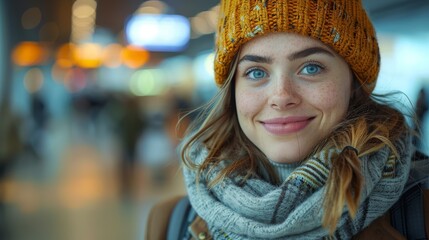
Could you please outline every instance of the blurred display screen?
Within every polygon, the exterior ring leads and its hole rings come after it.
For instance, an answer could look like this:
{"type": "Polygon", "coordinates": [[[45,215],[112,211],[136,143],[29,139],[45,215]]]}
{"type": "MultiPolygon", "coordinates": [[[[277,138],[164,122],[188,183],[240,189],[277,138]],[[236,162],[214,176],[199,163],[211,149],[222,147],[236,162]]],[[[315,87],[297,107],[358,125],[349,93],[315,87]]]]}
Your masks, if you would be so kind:
{"type": "Polygon", "coordinates": [[[188,19],[183,16],[177,15],[165,15],[161,14],[157,15],[153,14],[140,14],[132,17],[128,22],[126,26],[126,35],[129,42],[131,44],[143,47],[150,51],[173,52],[183,50],[186,46],[190,38],[190,25],[188,19]]]}

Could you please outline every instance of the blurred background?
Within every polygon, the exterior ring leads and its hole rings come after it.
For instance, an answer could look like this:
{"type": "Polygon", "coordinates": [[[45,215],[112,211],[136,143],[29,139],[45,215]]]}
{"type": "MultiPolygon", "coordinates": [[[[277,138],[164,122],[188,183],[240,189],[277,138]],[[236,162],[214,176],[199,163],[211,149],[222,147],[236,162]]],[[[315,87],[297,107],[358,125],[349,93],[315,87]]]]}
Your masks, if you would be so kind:
{"type": "MultiPolygon", "coordinates": [[[[147,214],[151,206],[162,199],[185,194],[178,156],[176,150],[187,124],[192,121],[193,115],[186,116],[177,128],[177,123],[186,112],[207,101],[217,90],[213,80],[213,41],[219,1],[212,0],[5,0],[0,0],[0,239],[37,240],[65,239],[69,240],[143,239],[147,214]]],[[[376,92],[381,93],[399,90],[405,93],[400,100],[404,105],[417,110],[417,114],[422,123],[422,137],[417,144],[422,151],[428,153],[426,139],[429,135],[426,114],[429,97],[426,93],[429,88],[429,0],[363,0],[377,31],[381,48],[382,66],[376,92]]]]}

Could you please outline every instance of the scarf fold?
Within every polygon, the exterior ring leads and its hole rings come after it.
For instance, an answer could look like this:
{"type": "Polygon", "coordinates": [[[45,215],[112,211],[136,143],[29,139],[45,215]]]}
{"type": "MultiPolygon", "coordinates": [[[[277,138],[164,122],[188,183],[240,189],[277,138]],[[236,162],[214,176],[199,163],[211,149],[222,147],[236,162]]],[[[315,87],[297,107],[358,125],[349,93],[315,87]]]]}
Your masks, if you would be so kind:
{"type": "MultiPolygon", "coordinates": [[[[326,190],[325,184],[329,175],[330,165],[330,160],[337,150],[332,150],[314,155],[293,171],[280,186],[276,186],[256,176],[245,181],[240,176],[227,178],[209,190],[207,186],[207,181],[212,180],[220,170],[227,165],[229,161],[224,161],[211,171],[200,177],[200,182],[196,182],[196,172],[185,167],[184,174],[189,197],[192,205],[200,217],[205,220],[214,239],[322,239],[329,236],[328,230],[322,227],[323,207],[324,194],[326,190]]],[[[411,156],[410,143],[410,138],[407,137],[395,143],[400,156],[392,171],[390,151],[387,147],[373,154],[361,158],[361,168],[365,181],[361,197],[361,203],[355,218],[351,219],[345,207],[334,234],[336,239],[349,239],[371,223],[375,219],[382,215],[399,199],[408,177],[411,156]]],[[[201,164],[207,155],[207,151],[202,145],[192,151],[191,156],[196,164],[201,164]]]]}

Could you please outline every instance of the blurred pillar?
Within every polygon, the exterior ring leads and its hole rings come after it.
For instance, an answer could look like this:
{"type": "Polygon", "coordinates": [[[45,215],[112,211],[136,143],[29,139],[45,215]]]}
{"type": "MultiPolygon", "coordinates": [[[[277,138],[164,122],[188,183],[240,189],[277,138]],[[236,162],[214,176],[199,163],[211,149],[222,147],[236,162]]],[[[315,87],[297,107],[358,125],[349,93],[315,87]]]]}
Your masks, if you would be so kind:
{"type": "Polygon", "coordinates": [[[12,76],[11,75],[11,63],[10,59],[12,48],[12,39],[10,27],[10,10],[10,5],[9,1],[0,1],[0,85],[0,112],[3,117],[8,112],[10,103],[11,95],[12,76]]]}
{"type": "MultiPolygon", "coordinates": [[[[0,1],[0,85],[0,113],[2,116],[5,112],[7,104],[6,100],[8,92],[6,89],[7,85],[5,82],[6,76],[6,68],[5,64],[6,60],[6,47],[5,38],[6,32],[5,28],[6,28],[5,6],[5,1],[0,1]]],[[[7,230],[5,226],[6,224],[6,220],[3,216],[5,215],[4,196],[4,190],[0,188],[0,237],[2,238],[7,235],[7,230]]],[[[2,123],[0,123],[0,138],[2,138],[4,132],[2,123]]],[[[3,174],[0,172],[0,184],[2,184],[1,179],[3,174]]],[[[3,164],[0,161],[0,165],[3,164]]],[[[2,141],[0,139],[0,144],[2,141]]],[[[0,171],[2,167],[0,166],[0,171]]]]}
{"type": "Polygon", "coordinates": [[[10,21],[10,2],[5,0],[0,0],[0,145],[1,143],[0,150],[0,239],[8,239],[9,234],[6,213],[6,207],[4,201],[4,186],[3,181],[5,176],[8,163],[6,155],[8,149],[5,147],[1,147],[7,142],[9,137],[5,134],[9,126],[10,103],[12,79],[11,78],[11,62],[10,58],[12,46],[12,40],[10,34],[11,30],[9,25],[10,21]]]}

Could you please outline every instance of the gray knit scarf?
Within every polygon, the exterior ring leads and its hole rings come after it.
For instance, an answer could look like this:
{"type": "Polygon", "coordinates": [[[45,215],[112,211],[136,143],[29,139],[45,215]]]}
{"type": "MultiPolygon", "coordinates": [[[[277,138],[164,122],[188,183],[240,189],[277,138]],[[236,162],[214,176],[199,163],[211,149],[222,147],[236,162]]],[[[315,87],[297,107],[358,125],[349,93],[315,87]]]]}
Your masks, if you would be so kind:
{"type": "MultiPolygon", "coordinates": [[[[251,178],[244,182],[240,177],[232,177],[226,179],[212,189],[208,189],[206,179],[213,179],[218,172],[229,161],[225,161],[217,167],[215,171],[207,173],[196,182],[196,172],[185,167],[184,172],[186,185],[191,203],[196,212],[207,222],[211,235],[215,239],[323,239],[329,236],[327,229],[323,228],[321,224],[323,213],[323,202],[326,182],[330,168],[330,161],[332,154],[337,154],[336,149],[326,152],[320,153],[310,158],[294,170],[290,175],[280,186],[276,186],[257,176],[251,178]]],[[[408,177],[411,155],[411,145],[409,137],[395,142],[400,156],[399,161],[389,157],[391,152],[387,147],[369,156],[361,157],[361,166],[365,181],[361,197],[361,203],[355,218],[350,217],[345,207],[334,234],[333,239],[349,239],[371,223],[375,219],[382,215],[394,204],[401,194],[408,177]]],[[[196,164],[201,164],[207,155],[207,150],[201,146],[193,149],[191,156],[196,164]]]]}

